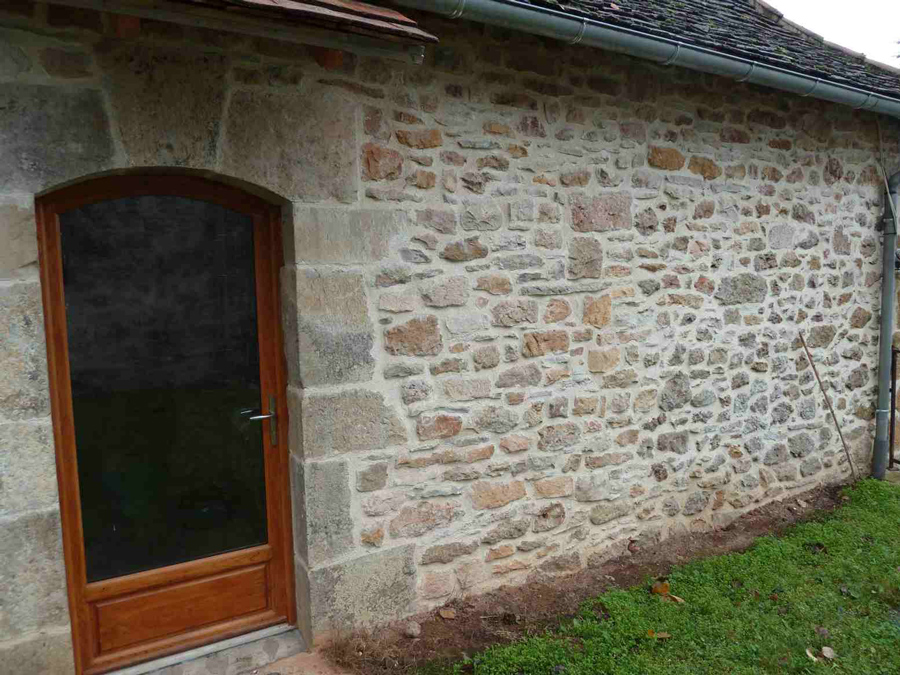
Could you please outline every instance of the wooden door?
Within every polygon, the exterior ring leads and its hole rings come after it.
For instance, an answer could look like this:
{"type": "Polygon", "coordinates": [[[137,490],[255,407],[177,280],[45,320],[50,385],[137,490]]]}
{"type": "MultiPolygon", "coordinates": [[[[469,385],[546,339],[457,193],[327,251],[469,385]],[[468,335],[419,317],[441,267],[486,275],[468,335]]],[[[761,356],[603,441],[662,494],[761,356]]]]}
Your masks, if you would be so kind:
{"type": "Polygon", "coordinates": [[[248,193],[193,176],[134,175],[100,178],[37,199],[38,235],[65,557],[76,663],[79,673],[99,673],[294,619],[285,385],[278,288],[281,253],[279,209],[248,193]]]}

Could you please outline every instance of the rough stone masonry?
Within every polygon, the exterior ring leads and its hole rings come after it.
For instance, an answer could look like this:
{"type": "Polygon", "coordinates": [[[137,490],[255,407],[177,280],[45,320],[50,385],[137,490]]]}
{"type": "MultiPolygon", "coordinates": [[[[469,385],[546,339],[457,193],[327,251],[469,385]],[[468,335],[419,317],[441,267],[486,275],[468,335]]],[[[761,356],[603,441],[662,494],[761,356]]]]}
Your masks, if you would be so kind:
{"type": "MultiPolygon", "coordinates": [[[[0,592],[0,653],[25,665],[19,672],[65,672],[70,657],[34,230],[33,194],[99,172],[149,166],[204,170],[267,193],[286,207],[282,311],[290,376],[295,552],[301,623],[308,634],[392,620],[469,593],[577,570],[682,533],[722,528],[747,509],[849,476],[849,468],[797,336],[803,330],[860,471],[867,471],[873,430],[880,270],[878,140],[874,116],[817,101],[485,27],[420,17],[423,27],[443,38],[421,66],[146,20],[134,39],[114,38],[109,15],[18,1],[0,10],[0,334],[13,337],[0,342],[0,592]]],[[[883,147],[889,173],[898,167],[898,126],[885,118],[883,147]]]]}

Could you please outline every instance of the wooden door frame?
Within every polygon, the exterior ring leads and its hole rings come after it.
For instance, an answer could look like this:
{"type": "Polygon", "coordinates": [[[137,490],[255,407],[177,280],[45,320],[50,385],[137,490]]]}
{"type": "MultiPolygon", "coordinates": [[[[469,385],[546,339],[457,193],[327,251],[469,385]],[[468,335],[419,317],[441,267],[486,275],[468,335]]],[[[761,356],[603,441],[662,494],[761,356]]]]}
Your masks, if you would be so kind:
{"type": "Polygon", "coordinates": [[[55,446],[64,554],[76,673],[90,675],[185,650],[282,622],[296,624],[290,486],[287,383],[280,309],[279,274],[282,256],[281,208],[238,188],[193,175],[152,173],[99,177],[40,196],[35,200],[40,271],[46,337],[51,408],[55,446]],[[58,214],[84,205],[112,199],[150,195],[181,196],[210,202],[253,217],[258,325],[261,363],[269,363],[272,368],[261,368],[261,389],[276,394],[278,444],[273,448],[265,440],[268,542],[264,545],[87,584],[78,479],[58,214]],[[267,563],[269,593],[266,611],[174,635],[117,651],[112,655],[100,656],[91,602],[128,593],[267,563]]]}

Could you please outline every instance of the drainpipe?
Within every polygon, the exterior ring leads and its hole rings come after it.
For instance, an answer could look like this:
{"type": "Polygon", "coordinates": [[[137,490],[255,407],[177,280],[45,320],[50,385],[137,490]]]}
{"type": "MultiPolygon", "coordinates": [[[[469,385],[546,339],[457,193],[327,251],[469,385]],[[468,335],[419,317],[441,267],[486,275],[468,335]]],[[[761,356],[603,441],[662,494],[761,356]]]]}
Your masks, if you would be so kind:
{"type": "Polygon", "coordinates": [[[889,456],[889,426],[891,375],[891,355],[894,319],[895,283],[895,261],[897,237],[897,213],[900,209],[900,171],[888,181],[884,218],[883,241],[882,301],[880,322],[878,379],[879,383],[876,416],[876,432],[873,451],[873,477],[882,481],[885,477],[889,456]]]}
{"type": "Polygon", "coordinates": [[[627,54],[666,65],[676,65],[694,70],[711,73],[786,91],[805,97],[812,97],[900,118],[900,99],[871,92],[856,87],[828,82],[816,77],[761,63],[750,59],[724,54],[705,48],[592,19],[576,16],[560,10],[535,5],[523,0],[393,0],[396,4],[443,15],[455,19],[464,19],[548,37],[574,44],[582,44],[627,54]]]}

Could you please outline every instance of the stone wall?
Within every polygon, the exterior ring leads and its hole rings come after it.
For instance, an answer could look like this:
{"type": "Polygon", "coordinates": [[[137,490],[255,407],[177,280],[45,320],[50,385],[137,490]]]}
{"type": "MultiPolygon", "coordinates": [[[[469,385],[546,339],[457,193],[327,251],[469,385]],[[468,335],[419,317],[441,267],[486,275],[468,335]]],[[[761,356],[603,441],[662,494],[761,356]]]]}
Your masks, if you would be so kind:
{"type": "MultiPolygon", "coordinates": [[[[579,569],[681,533],[724,526],[748,508],[849,476],[848,466],[797,336],[804,331],[861,473],[868,470],[873,423],[880,272],[878,138],[873,115],[676,69],[663,69],[597,50],[566,48],[523,35],[420,17],[443,41],[421,66],[144,20],[138,37],[117,39],[112,16],[17,0],[0,7],[0,405],[0,661],[21,664],[18,673],[67,672],[71,663],[34,230],[33,195],[98,172],[149,166],[204,170],[268,194],[286,207],[283,315],[290,380],[295,552],[301,624],[308,634],[390,620],[468,593],[579,569]]],[[[887,170],[898,169],[898,125],[882,118],[887,170]]]]}

